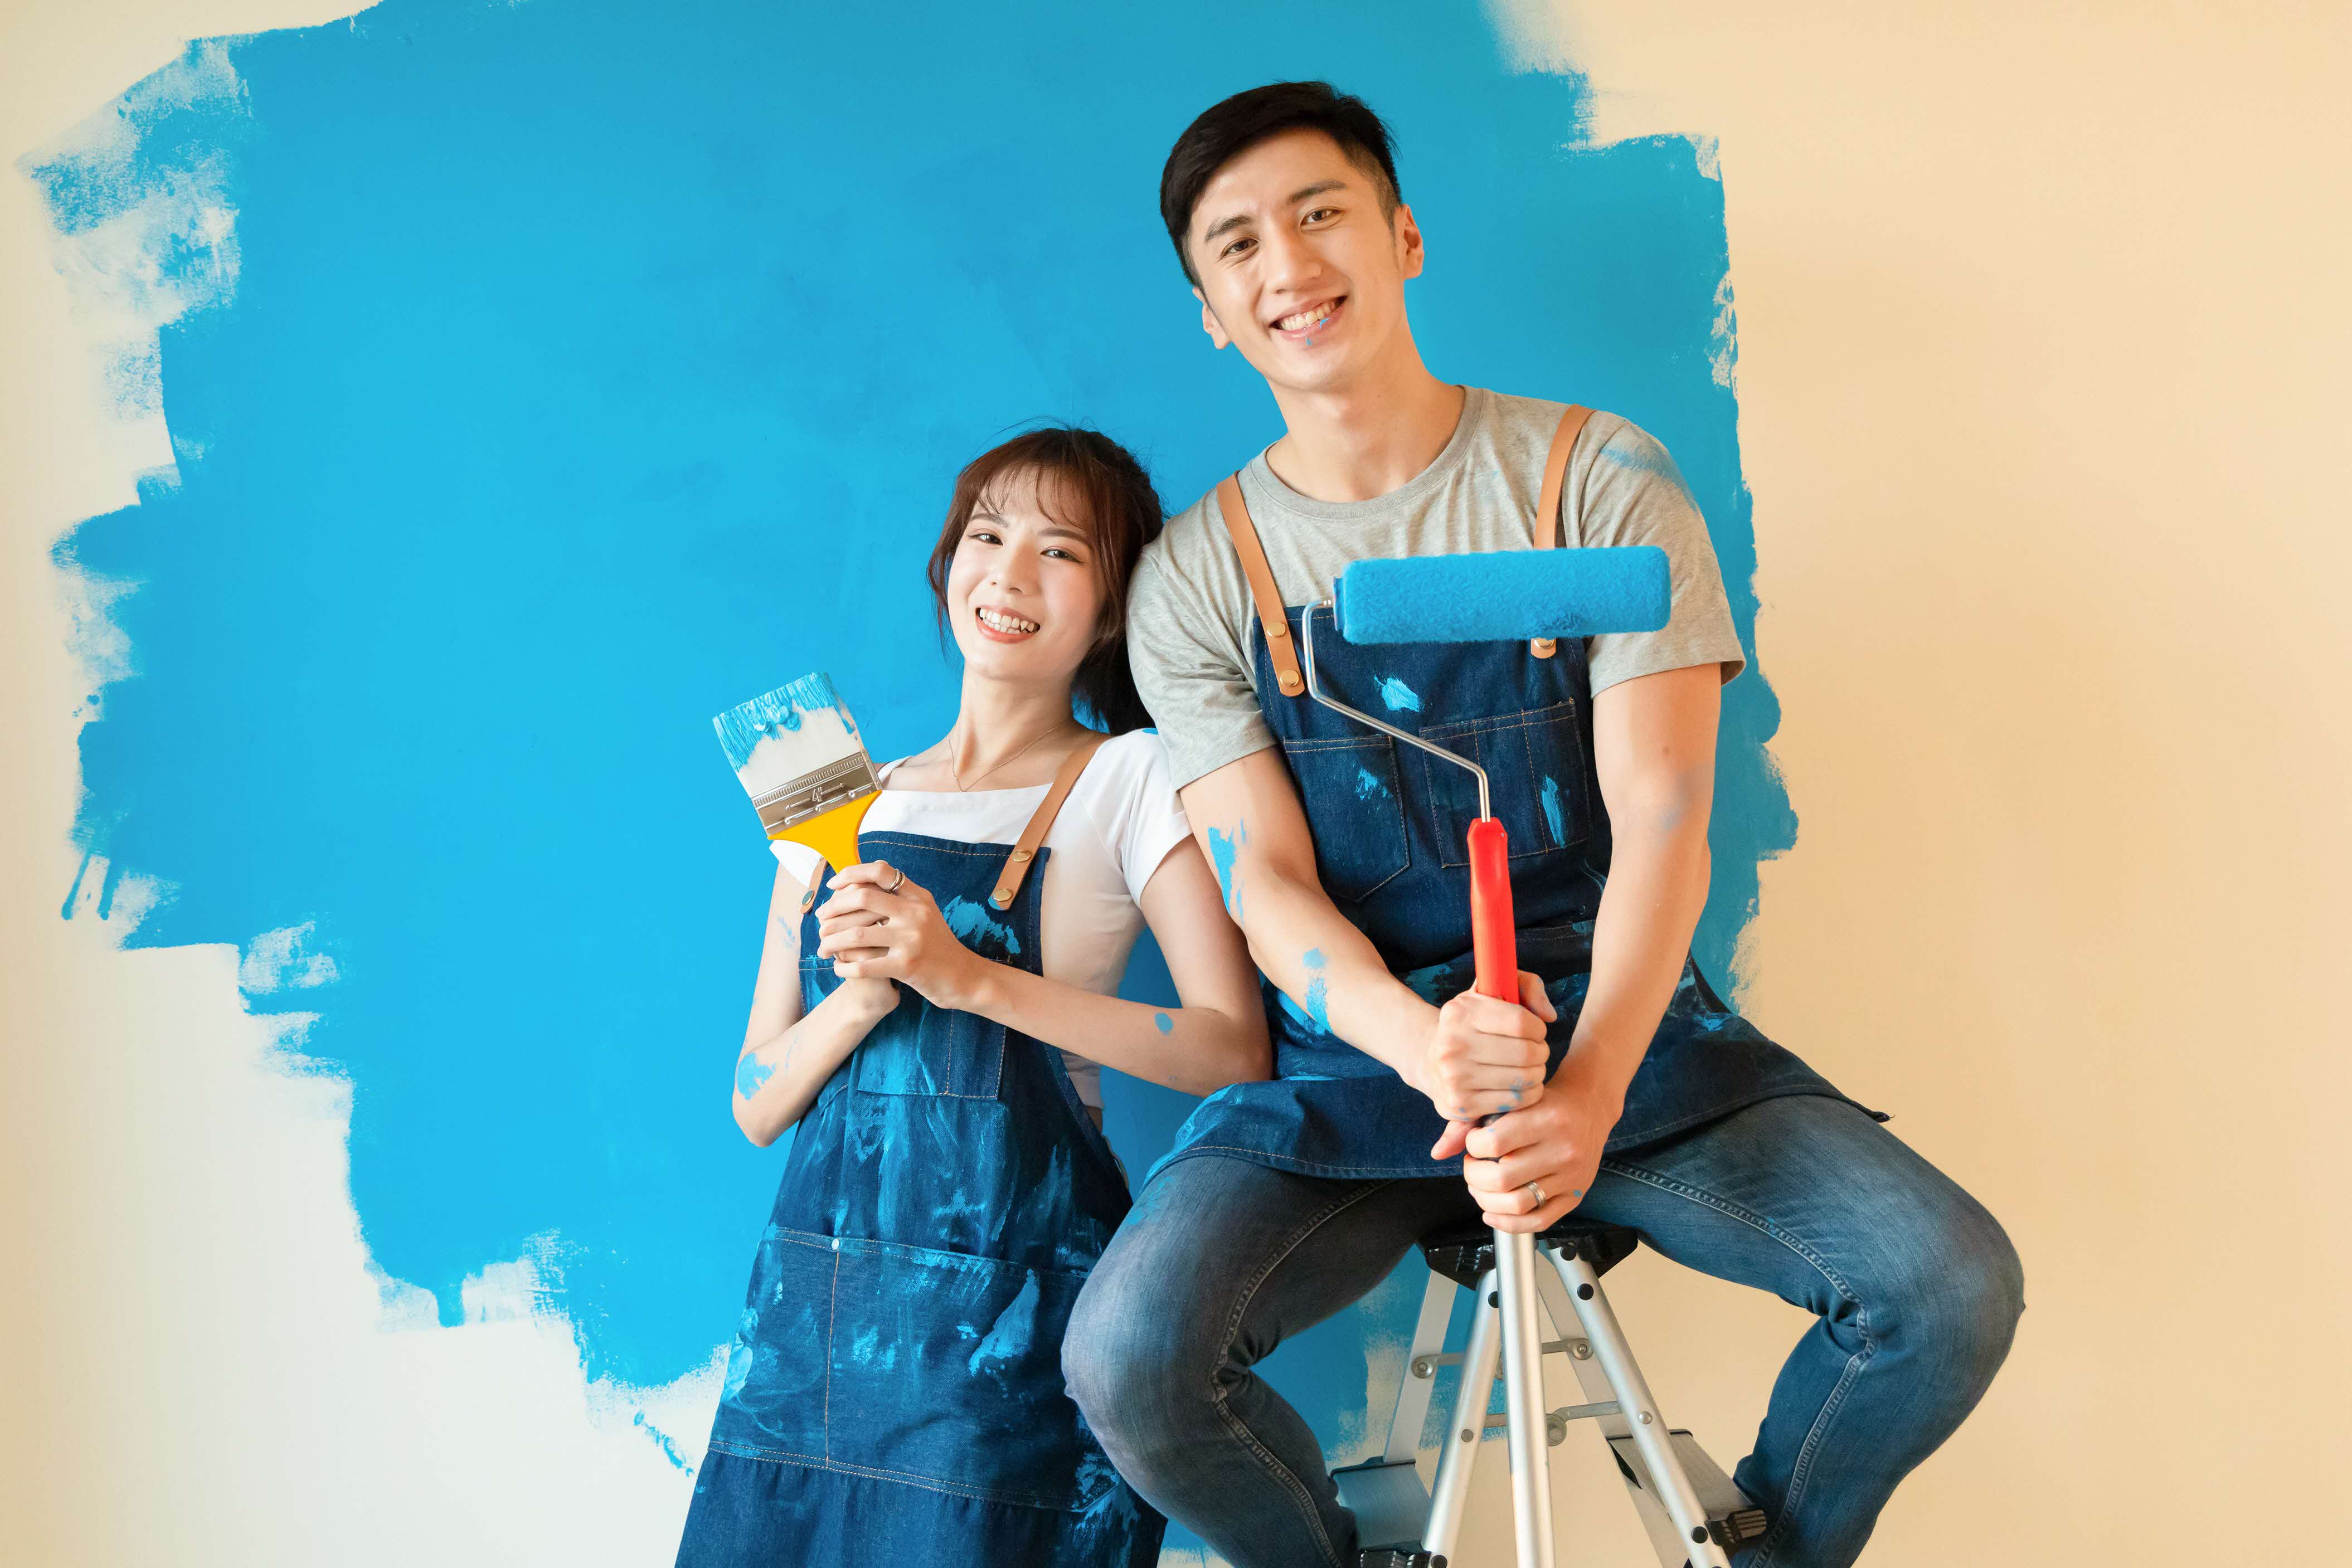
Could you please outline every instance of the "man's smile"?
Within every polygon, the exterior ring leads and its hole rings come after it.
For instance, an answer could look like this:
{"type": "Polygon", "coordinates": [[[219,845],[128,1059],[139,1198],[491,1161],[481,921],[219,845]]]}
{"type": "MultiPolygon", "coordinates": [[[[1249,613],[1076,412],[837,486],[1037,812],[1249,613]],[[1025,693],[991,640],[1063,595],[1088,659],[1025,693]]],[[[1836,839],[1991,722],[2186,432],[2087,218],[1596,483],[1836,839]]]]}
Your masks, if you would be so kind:
{"type": "Polygon", "coordinates": [[[1279,334],[1299,340],[1311,340],[1315,334],[1326,329],[1345,306],[1348,296],[1340,295],[1323,299],[1269,322],[1270,329],[1279,334]]]}

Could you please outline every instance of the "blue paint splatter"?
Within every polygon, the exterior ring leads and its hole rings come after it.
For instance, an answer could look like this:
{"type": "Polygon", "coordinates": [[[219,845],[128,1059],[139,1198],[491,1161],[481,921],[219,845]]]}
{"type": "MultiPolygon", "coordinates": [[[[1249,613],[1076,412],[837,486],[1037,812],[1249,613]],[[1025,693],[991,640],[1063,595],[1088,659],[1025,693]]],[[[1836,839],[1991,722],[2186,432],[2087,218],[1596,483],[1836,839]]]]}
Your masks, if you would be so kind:
{"type": "Polygon", "coordinates": [[[1330,1032],[1328,1013],[1328,977],[1318,975],[1310,981],[1305,998],[1305,1009],[1317,1028],[1327,1033],[1330,1032]]]}
{"type": "Polygon", "coordinates": [[[1013,1301],[1000,1313],[968,1361],[969,1370],[976,1375],[989,1370],[988,1363],[1011,1361],[1023,1354],[1034,1341],[1041,1291],[1034,1274],[1027,1278],[1013,1301]]]}
{"type": "Polygon", "coordinates": [[[1384,677],[1380,681],[1378,689],[1384,704],[1392,712],[1421,712],[1422,701],[1417,693],[1400,677],[1384,677]]]}
{"type": "Polygon", "coordinates": [[[941,907],[942,917],[959,939],[987,954],[990,945],[1004,955],[1018,956],[1022,952],[1022,943],[1008,923],[999,918],[985,904],[959,895],[941,907]]]}
{"type": "Polygon", "coordinates": [[[1547,775],[1542,779],[1540,795],[1542,810],[1554,843],[1562,846],[1567,842],[1559,784],[1553,777],[1547,775]]]}
{"type": "Polygon", "coordinates": [[[1385,782],[1370,769],[1360,766],[1355,782],[1355,792],[1359,800],[1386,799],[1391,794],[1385,782]]]}
{"type": "Polygon", "coordinates": [[[1161,1011],[1154,1013],[1154,1019],[1157,1027],[1163,1035],[1172,1033],[1173,1020],[1168,1013],[1161,1011]]]}
{"type": "Polygon", "coordinates": [[[735,1075],[735,1092],[740,1097],[749,1101],[772,1076],[776,1068],[762,1061],[756,1051],[744,1052],[739,1059],[735,1075]]]}
{"type": "Polygon", "coordinates": [[[60,911],[61,918],[70,921],[87,872],[94,855],[94,852],[86,852],[79,863],[60,911]]]}
{"type": "MultiPolygon", "coordinates": [[[[1403,0],[1351,7],[1348,29],[1297,1],[1171,12],[1040,0],[1012,32],[976,7],[940,11],[912,43],[887,10],[716,5],[648,29],[643,5],[490,6],[386,0],[361,25],[278,31],[210,47],[236,67],[219,103],[150,91],[100,110],[129,158],[94,164],[68,142],[25,163],[68,238],[221,166],[242,256],[234,288],[164,330],[162,397],[182,444],[177,484],[143,484],[138,505],[85,522],[58,552],[61,568],[142,583],[114,612],[140,678],[113,684],[81,738],[80,848],[175,891],[126,941],[236,944],[324,913],[371,972],[336,988],[307,1041],[355,1083],[349,1188],[381,1267],[434,1291],[457,1323],[462,1281],[544,1228],[580,1244],[565,1281],[588,1374],[658,1385],[701,1363],[742,1301],[742,1216],[773,1193],[776,1164],[712,1121],[715,1062],[625,1048],[647,1038],[740,1041],[745,912],[722,869],[764,852],[700,727],[720,706],[824,655],[887,706],[886,754],[931,739],[955,716],[919,573],[945,493],[877,408],[929,408],[961,461],[1017,409],[1084,411],[1179,474],[1230,472],[1237,382],[1184,330],[1141,328],[1126,290],[1081,290],[1038,256],[1087,256],[1088,275],[1181,288],[1148,214],[1167,127],[1100,127],[1100,105],[1064,85],[1150,57],[1176,122],[1232,88],[1219,21],[1245,19],[1262,49],[1381,89],[1431,180],[1511,189],[1513,201],[1454,203],[1442,239],[1458,266],[1423,282],[1423,347],[1503,388],[1559,392],[1557,348],[1607,298],[1611,326],[1584,367],[1594,382],[1629,386],[1699,491],[1740,633],[1753,643],[1755,545],[1732,391],[1710,374],[1726,269],[1722,189],[1675,135],[1558,152],[1589,102],[1581,78],[1507,70],[1491,31],[1403,0]],[[873,206],[916,148],[953,143],[960,168],[1022,171],[1032,198],[1017,235],[995,221],[1001,181],[949,180],[922,205],[873,206]],[[820,160],[866,89],[838,61],[889,55],[903,131],[820,160]],[[626,807],[608,854],[513,825],[541,820],[548,781],[626,807]],[[1470,308],[1534,253],[1558,275],[1500,339],[1470,308]],[[557,1032],[588,1041],[587,1071],[552,1075],[522,1043],[557,1032]],[[860,214],[815,250],[789,245],[776,214],[860,214]],[[528,953],[540,983],[521,988],[455,930],[528,953]],[[516,927],[483,888],[530,885],[542,922],[516,927]],[[629,1159],[577,1133],[628,1103],[629,1159]],[[891,331],[917,296],[929,324],[917,340],[891,331]],[[805,505],[774,506],[779,471],[805,505]]],[[[1698,958],[1720,977],[1755,904],[1757,862],[1792,842],[1796,821],[1763,749],[1779,716],[1761,664],[1725,692],[1712,904],[1698,958]]],[[[1288,1351],[1285,1389],[1320,1430],[1362,1402],[1362,1335],[1345,1331],[1288,1351]]],[[[1190,1106],[1134,1083],[1110,1107],[1111,1138],[1142,1172],[1190,1106]]],[[[204,256],[197,235],[173,239],[164,280],[204,256]]]]}
{"type": "Polygon", "coordinates": [[[1234,831],[1229,834],[1213,827],[1207,831],[1213,870],[1229,911],[1236,922],[1242,918],[1241,893],[1235,865],[1237,848],[1249,841],[1244,819],[1236,824],[1234,831]]]}
{"type": "MultiPolygon", "coordinates": [[[[1328,1013],[1328,977],[1317,972],[1309,981],[1304,1000],[1307,1014],[1318,1029],[1326,1033],[1330,1032],[1328,1013]]],[[[1319,971],[1326,967],[1326,958],[1320,947],[1309,949],[1303,956],[1303,962],[1309,970],[1319,971]]]]}

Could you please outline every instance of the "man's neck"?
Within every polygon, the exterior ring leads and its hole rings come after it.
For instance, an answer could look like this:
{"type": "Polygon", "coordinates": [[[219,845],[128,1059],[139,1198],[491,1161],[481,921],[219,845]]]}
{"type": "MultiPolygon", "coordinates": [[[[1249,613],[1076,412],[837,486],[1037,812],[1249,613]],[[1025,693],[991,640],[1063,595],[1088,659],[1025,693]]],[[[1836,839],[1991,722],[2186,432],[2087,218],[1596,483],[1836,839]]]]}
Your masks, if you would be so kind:
{"type": "Polygon", "coordinates": [[[1401,487],[1429,466],[1451,440],[1466,403],[1465,389],[1439,381],[1415,357],[1405,371],[1380,379],[1377,384],[1328,392],[1275,392],[1287,432],[1267,453],[1268,465],[1287,486],[1313,499],[1336,502],[1368,501],[1401,487]]]}

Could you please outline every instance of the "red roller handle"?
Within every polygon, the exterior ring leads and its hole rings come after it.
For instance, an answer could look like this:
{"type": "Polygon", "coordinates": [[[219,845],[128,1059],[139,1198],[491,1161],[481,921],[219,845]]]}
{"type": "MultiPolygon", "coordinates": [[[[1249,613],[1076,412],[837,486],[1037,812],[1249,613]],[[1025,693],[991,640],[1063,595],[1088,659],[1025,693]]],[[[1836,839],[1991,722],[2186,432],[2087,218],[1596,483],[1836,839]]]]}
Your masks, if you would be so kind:
{"type": "Polygon", "coordinates": [[[1471,877],[1471,907],[1476,991],[1515,1004],[1519,998],[1516,950],[1516,931],[1508,869],[1507,833],[1498,820],[1484,817],[1473,822],[1468,831],[1468,851],[1471,877]]]}

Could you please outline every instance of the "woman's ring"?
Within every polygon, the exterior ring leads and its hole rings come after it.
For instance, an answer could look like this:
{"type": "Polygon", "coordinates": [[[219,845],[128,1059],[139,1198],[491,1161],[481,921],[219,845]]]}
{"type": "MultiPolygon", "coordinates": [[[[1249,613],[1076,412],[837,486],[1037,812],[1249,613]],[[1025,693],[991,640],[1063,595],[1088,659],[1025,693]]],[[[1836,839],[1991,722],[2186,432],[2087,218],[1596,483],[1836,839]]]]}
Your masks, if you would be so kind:
{"type": "Polygon", "coordinates": [[[896,881],[883,889],[885,893],[893,894],[898,893],[907,881],[906,874],[902,869],[896,869],[896,881]]]}
{"type": "Polygon", "coordinates": [[[1547,1201],[1543,1191],[1538,1181],[1531,1180],[1526,1184],[1524,1189],[1531,1195],[1533,1200],[1531,1206],[1530,1212],[1541,1208],[1547,1201]]]}

